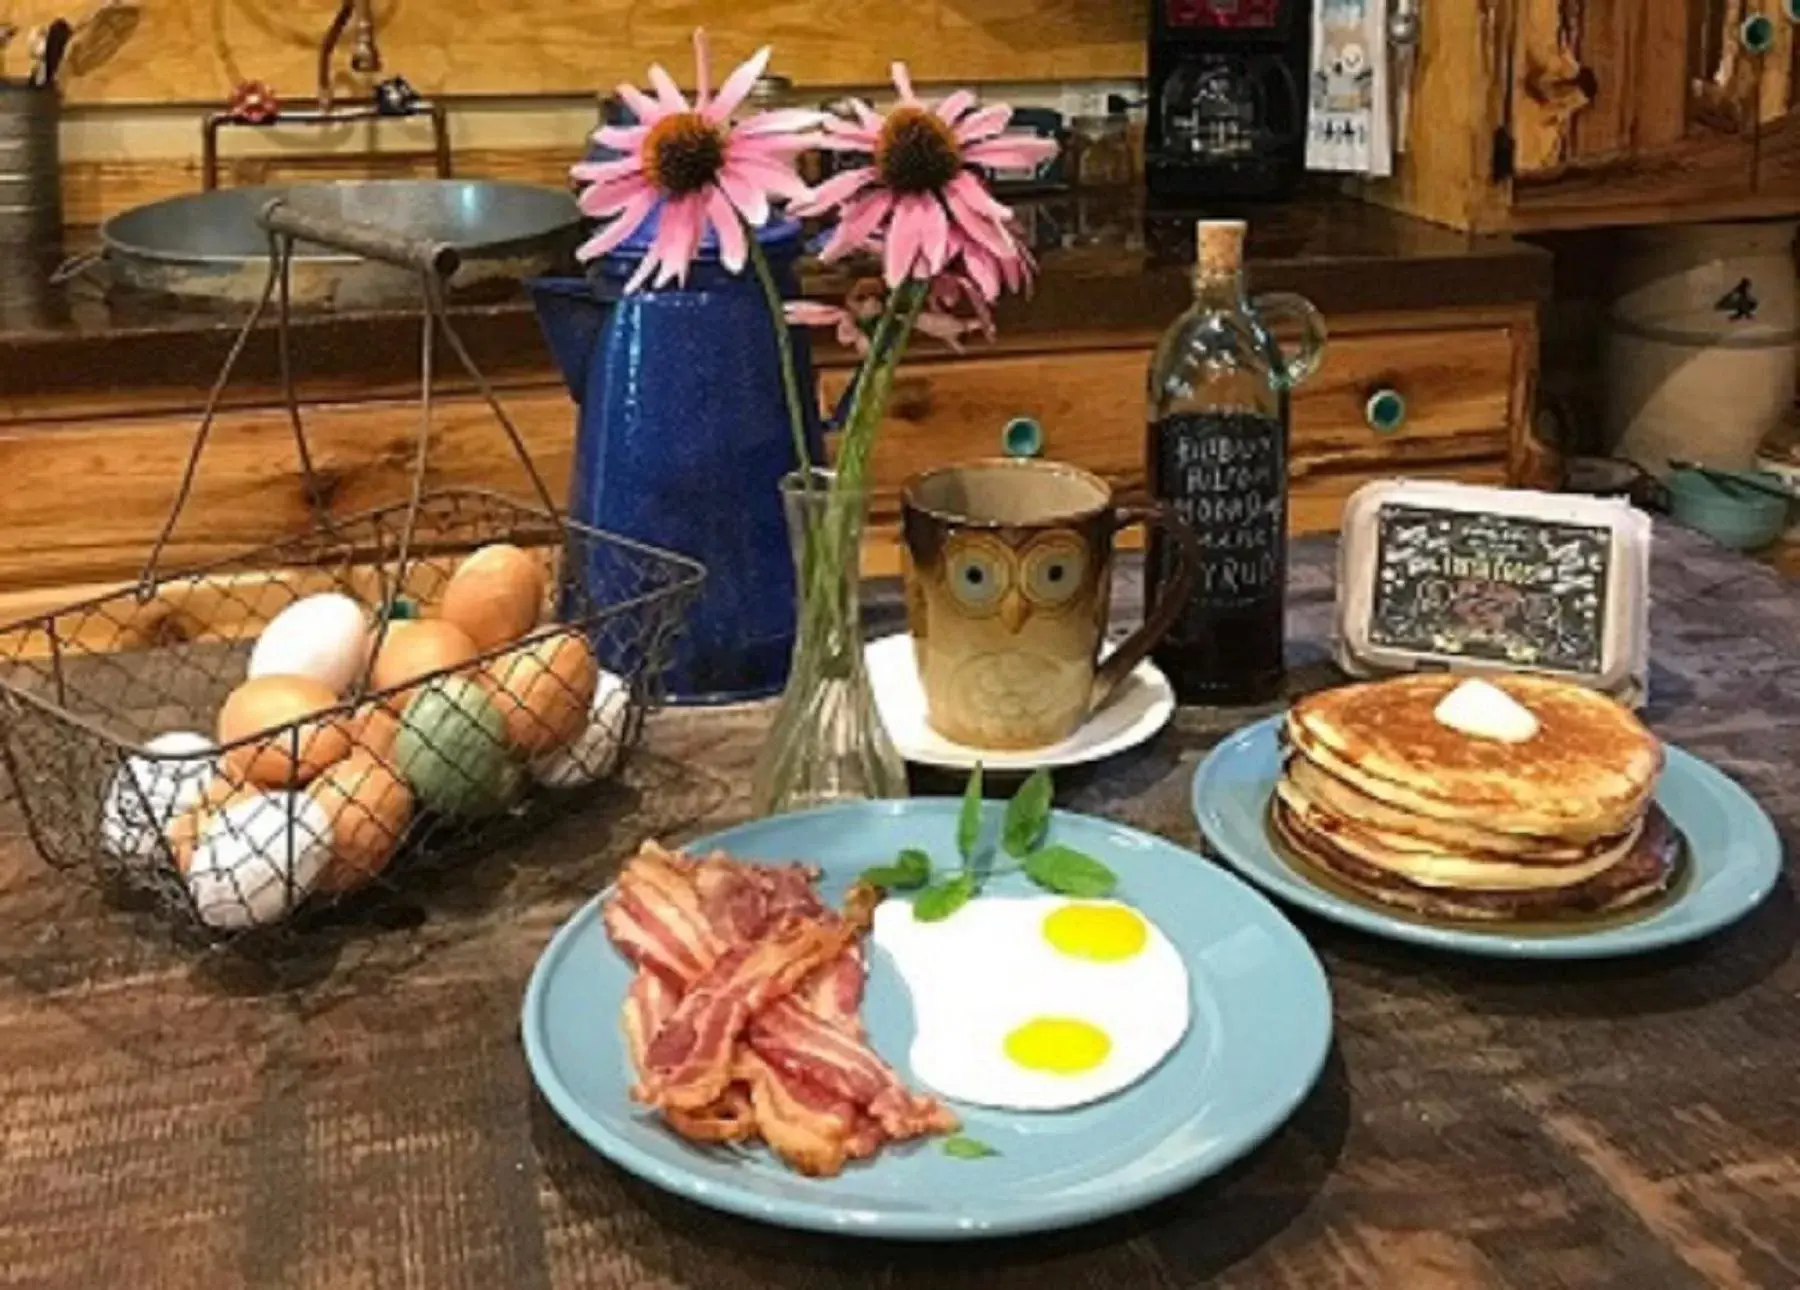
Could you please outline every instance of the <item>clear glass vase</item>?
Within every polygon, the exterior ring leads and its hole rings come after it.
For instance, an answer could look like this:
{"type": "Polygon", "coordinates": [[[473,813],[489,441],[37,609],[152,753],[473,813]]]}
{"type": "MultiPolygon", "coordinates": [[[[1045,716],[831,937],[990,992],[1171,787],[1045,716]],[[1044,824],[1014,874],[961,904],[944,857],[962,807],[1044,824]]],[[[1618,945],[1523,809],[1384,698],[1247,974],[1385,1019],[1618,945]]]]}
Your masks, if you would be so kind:
{"type": "Polygon", "coordinates": [[[798,631],[789,680],[752,776],[752,807],[761,816],[839,802],[900,797],[907,793],[904,763],[880,719],[865,666],[861,626],[859,559],[867,492],[825,470],[791,473],[780,485],[798,574],[798,631]]]}

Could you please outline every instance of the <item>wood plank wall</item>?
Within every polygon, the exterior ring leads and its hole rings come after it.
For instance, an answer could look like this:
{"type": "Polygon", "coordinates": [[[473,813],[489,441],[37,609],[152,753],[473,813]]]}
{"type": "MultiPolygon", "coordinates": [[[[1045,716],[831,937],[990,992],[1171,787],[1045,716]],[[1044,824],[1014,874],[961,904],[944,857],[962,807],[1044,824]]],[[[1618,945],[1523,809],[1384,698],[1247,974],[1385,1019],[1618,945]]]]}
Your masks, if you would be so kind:
{"type": "MultiPolygon", "coordinates": [[[[885,80],[891,59],[907,60],[919,80],[1048,80],[1138,76],[1143,70],[1147,0],[759,0],[581,0],[375,0],[378,39],[387,65],[427,93],[459,95],[562,95],[587,93],[642,74],[647,64],[661,59],[684,85],[690,78],[689,34],[697,24],[709,28],[721,68],[765,42],[777,47],[776,70],[807,86],[877,83],[885,80]]],[[[143,0],[138,28],[112,59],[65,86],[71,104],[162,104],[218,101],[245,77],[265,80],[284,96],[309,97],[316,81],[316,52],[338,0],[143,0]]],[[[67,0],[13,0],[6,19],[27,27],[74,8],[67,0]]]]}

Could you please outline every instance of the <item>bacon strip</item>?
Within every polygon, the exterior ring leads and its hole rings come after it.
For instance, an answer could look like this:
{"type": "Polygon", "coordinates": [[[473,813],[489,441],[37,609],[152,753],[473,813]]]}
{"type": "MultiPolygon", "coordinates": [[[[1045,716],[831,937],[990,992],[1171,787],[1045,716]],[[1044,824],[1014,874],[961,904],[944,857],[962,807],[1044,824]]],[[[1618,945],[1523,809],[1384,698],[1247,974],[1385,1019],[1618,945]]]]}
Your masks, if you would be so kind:
{"type": "Polygon", "coordinates": [[[731,948],[688,990],[646,1050],[640,1090],[643,1101],[663,1108],[694,1109],[716,1100],[730,1082],[733,1045],[756,1015],[791,992],[821,964],[838,956],[859,932],[847,919],[824,921],[791,918],[776,926],[764,940],[731,948]]]}
{"type": "Polygon", "coordinates": [[[815,886],[819,871],[804,865],[761,866],[738,863],[721,854],[698,860],[648,844],[624,869],[602,915],[610,937],[639,969],[621,1009],[628,1054],[640,1079],[632,1097],[658,1108],[675,1132],[698,1142],[743,1142],[760,1135],[789,1166],[809,1174],[835,1174],[850,1160],[873,1154],[883,1142],[954,1130],[957,1118],[937,1100],[912,1093],[866,1044],[859,1012],[867,970],[860,944],[881,894],[872,888],[854,887],[841,916],[820,903],[815,886]]]}
{"type": "Polygon", "coordinates": [[[880,1129],[860,1114],[852,1103],[837,1097],[803,1077],[778,1071],[749,1049],[743,1049],[736,1060],[736,1074],[745,1081],[760,1130],[772,1150],[793,1169],[810,1176],[832,1176],[840,1172],[848,1160],[872,1155],[881,1145],[880,1129]]]}
{"type": "Polygon", "coordinates": [[[859,1040],[864,1033],[860,1012],[866,974],[862,951],[853,945],[836,959],[820,967],[795,993],[794,999],[825,1023],[859,1040]]]}
{"type": "Polygon", "coordinates": [[[687,871],[669,854],[651,844],[628,863],[602,913],[604,926],[615,945],[637,966],[652,966],[684,985],[703,975],[730,943],[718,937],[702,909],[700,897],[687,871]]]}
{"type": "Polygon", "coordinates": [[[791,998],[772,1005],[755,1019],[749,1033],[750,1046],[768,1063],[787,1074],[804,1077],[834,1095],[867,1110],[889,1138],[903,1140],[928,1134],[953,1131],[959,1126],[955,1115],[934,1099],[910,1093],[890,1067],[858,1039],[830,1025],[791,998]]]}

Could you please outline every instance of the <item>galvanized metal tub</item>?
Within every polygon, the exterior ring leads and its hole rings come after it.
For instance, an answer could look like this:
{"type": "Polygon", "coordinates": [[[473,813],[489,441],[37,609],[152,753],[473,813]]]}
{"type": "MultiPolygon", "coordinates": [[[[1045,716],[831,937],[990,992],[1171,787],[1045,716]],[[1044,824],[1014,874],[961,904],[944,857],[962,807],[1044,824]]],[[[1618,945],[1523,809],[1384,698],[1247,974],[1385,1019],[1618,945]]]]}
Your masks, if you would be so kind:
{"type": "MultiPolygon", "coordinates": [[[[100,230],[110,284],[208,304],[253,304],[262,292],[268,273],[270,239],[256,219],[272,198],[281,197],[297,209],[333,220],[375,225],[392,232],[449,244],[459,252],[461,264],[449,284],[451,291],[466,291],[489,283],[510,282],[547,272],[570,256],[580,237],[581,217],[572,195],[552,189],[489,180],[359,180],[355,181],[231,189],[174,198],[131,210],[108,220],[100,230]]],[[[364,309],[416,303],[419,283],[415,273],[300,241],[292,263],[292,301],[311,308],[364,309]]]]}

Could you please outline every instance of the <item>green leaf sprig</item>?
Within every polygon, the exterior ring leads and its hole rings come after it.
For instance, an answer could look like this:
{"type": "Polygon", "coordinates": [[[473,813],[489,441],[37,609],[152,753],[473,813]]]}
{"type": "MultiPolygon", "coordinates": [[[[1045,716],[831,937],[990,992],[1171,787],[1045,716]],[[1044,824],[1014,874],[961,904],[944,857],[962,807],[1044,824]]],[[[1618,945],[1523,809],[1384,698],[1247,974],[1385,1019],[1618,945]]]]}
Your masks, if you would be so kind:
{"type": "Polygon", "coordinates": [[[996,1156],[1000,1153],[985,1142],[963,1135],[954,1135],[943,1140],[942,1148],[945,1155],[958,1159],[971,1160],[996,1156]]]}
{"type": "MultiPolygon", "coordinates": [[[[933,922],[948,918],[979,894],[986,879],[995,873],[993,847],[983,839],[983,770],[979,762],[970,775],[959,812],[956,835],[960,864],[955,872],[935,877],[931,857],[919,848],[905,848],[893,863],[864,870],[860,880],[888,891],[914,891],[913,914],[918,921],[933,922]]],[[[1041,767],[1029,776],[1006,805],[999,842],[1004,853],[1018,863],[1014,866],[1034,884],[1058,894],[1090,899],[1109,896],[1117,886],[1117,876],[1100,861],[1065,845],[1046,845],[1054,793],[1051,774],[1041,767]]]]}

